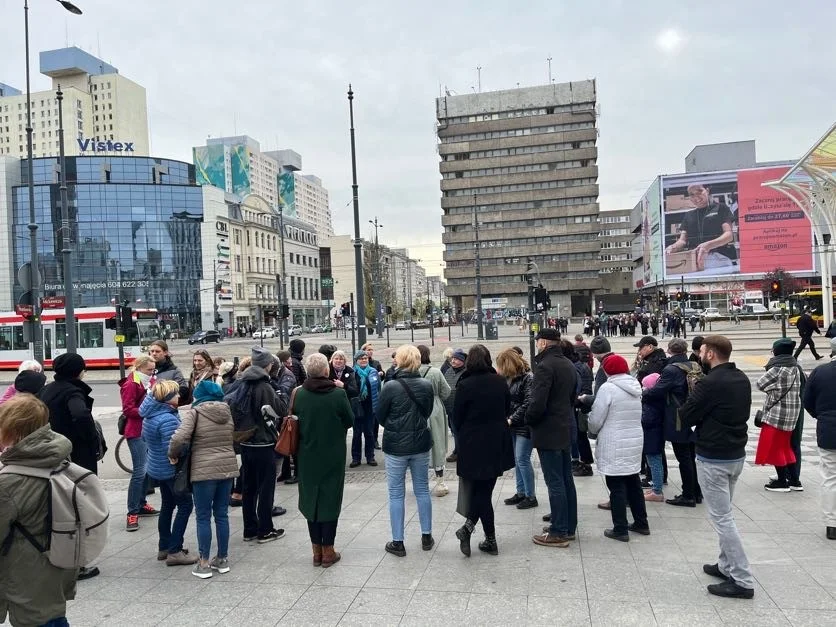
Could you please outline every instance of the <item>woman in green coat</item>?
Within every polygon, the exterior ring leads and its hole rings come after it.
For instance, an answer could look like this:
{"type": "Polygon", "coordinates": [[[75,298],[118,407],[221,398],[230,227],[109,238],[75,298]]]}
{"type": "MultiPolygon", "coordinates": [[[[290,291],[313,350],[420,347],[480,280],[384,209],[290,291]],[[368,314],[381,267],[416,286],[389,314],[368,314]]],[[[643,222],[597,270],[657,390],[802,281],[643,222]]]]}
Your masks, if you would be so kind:
{"type": "Polygon", "coordinates": [[[313,566],[329,567],[340,560],[340,554],[334,551],[334,542],[342,501],[345,476],[347,430],[353,425],[354,415],[344,390],[337,387],[329,377],[329,366],[326,357],[319,353],[312,353],[305,362],[307,378],[302,386],[294,391],[291,412],[298,416],[300,437],[298,459],[299,495],[298,508],[307,521],[313,550],[313,566]]]}
{"type": "Polygon", "coordinates": [[[421,365],[418,372],[421,377],[427,380],[432,384],[434,397],[433,408],[429,420],[433,443],[431,451],[431,466],[435,472],[435,485],[432,491],[434,495],[439,497],[447,495],[449,490],[443,478],[447,452],[447,422],[444,401],[449,397],[451,389],[445,378],[444,374],[430,363],[430,349],[424,345],[417,345],[421,358],[421,365]]]}

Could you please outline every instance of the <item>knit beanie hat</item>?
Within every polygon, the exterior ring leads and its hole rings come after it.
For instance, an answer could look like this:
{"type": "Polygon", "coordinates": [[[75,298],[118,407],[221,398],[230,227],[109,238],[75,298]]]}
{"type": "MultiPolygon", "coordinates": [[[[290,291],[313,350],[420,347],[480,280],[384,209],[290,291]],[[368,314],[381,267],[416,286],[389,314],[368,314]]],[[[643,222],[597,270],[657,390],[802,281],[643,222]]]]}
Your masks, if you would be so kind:
{"type": "Polygon", "coordinates": [[[453,351],[452,357],[453,357],[463,362],[466,361],[467,357],[467,353],[463,350],[460,348],[458,348],[453,351]]]}
{"type": "Polygon", "coordinates": [[[193,392],[193,405],[209,401],[222,401],[224,396],[222,388],[216,383],[207,379],[200,382],[195,388],[193,392]]]}
{"type": "Polygon", "coordinates": [[[17,375],[14,382],[14,389],[18,392],[30,393],[34,395],[38,394],[44,386],[46,382],[46,377],[43,373],[29,370],[25,370],[17,375]]]}
{"type": "Polygon", "coordinates": [[[651,373],[645,376],[644,376],[641,382],[642,389],[647,389],[652,388],[656,384],[659,379],[661,375],[658,373],[651,373]]]}
{"type": "Polygon", "coordinates": [[[265,369],[273,363],[273,357],[269,350],[262,347],[253,347],[251,350],[251,361],[253,366],[257,366],[265,369]]]}
{"type": "Polygon", "coordinates": [[[355,362],[360,359],[363,358],[368,358],[368,356],[364,350],[358,350],[354,353],[353,358],[355,362]]]}
{"type": "Polygon", "coordinates": [[[772,350],[774,355],[791,355],[795,348],[796,342],[789,338],[779,338],[772,344],[772,350]]]}
{"type": "Polygon", "coordinates": [[[602,361],[602,366],[606,374],[609,376],[620,374],[629,374],[629,366],[626,360],[618,354],[611,354],[602,361]]]}
{"type": "Polygon", "coordinates": [[[595,336],[592,340],[589,346],[590,350],[593,354],[604,354],[612,352],[611,346],[609,342],[605,337],[601,336],[595,336]]]}
{"type": "Polygon", "coordinates": [[[65,353],[58,356],[53,362],[53,368],[56,379],[70,379],[77,378],[86,368],[86,363],[82,356],[75,353],[65,353]]]}

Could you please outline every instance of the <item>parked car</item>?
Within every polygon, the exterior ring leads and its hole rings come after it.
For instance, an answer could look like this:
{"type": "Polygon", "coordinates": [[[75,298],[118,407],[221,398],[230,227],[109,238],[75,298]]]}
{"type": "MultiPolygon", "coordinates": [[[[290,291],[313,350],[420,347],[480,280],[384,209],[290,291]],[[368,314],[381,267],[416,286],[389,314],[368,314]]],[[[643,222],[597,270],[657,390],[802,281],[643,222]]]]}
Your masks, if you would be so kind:
{"type": "Polygon", "coordinates": [[[405,330],[408,328],[407,324],[408,323],[404,321],[400,321],[395,324],[395,330],[405,330]]]}
{"type": "Polygon", "coordinates": [[[310,332],[313,333],[323,333],[325,332],[325,328],[322,324],[317,324],[310,328],[310,332]]]}
{"type": "Polygon", "coordinates": [[[704,315],[707,320],[720,319],[721,315],[718,308],[714,307],[709,307],[704,310],[704,315]]]}
{"type": "Polygon", "coordinates": [[[221,339],[220,332],[213,330],[202,330],[195,333],[187,339],[189,345],[200,344],[206,344],[210,342],[219,343],[221,339]]]}
{"type": "Polygon", "coordinates": [[[768,308],[761,304],[754,304],[744,305],[743,309],[743,313],[747,314],[756,315],[772,315],[768,308]]]}
{"type": "Polygon", "coordinates": [[[302,328],[299,324],[294,324],[289,327],[288,331],[288,335],[291,336],[297,335],[301,336],[303,332],[302,328]]]}
{"type": "Polygon", "coordinates": [[[253,333],[253,339],[263,339],[274,338],[277,332],[271,327],[265,327],[258,330],[253,333]]]}

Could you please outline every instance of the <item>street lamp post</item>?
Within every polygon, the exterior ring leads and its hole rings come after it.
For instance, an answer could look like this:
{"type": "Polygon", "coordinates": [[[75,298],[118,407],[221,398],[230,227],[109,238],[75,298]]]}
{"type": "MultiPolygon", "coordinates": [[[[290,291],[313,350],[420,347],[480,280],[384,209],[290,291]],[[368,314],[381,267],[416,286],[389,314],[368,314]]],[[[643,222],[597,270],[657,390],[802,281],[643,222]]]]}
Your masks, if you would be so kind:
{"type": "Polygon", "coordinates": [[[368,222],[373,225],[375,229],[375,264],[373,282],[374,280],[375,316],[376,330],[378,338],[382,338],[384,326],[383,321],[383,315],[384,307],[382,295],[382,281],[380,261],[380,251],[378,235],[378,229],[384,226],[378,222],[377,216],[368,222]]]}
{"type": "Polygon", "coordinates": [[[355,135],[353,112],[353,100],[354,96],[350,83],[349,85],[348,96],[350,116],[350,132],[351,154],[354,231],[355,266],[356,296],[356,314],[358,322],[357,337],[359,346],[366,344],[366,332],[365,297],[362,252],[362,242],[360,236],[359,202],[358,193],[356,158],[355,135]]]}
{"type": "Polygon", "coordinates": [[[62,259],[64,286],[64,299],[66,339],[66,353],[77,353],[76,321],[74,311],[74,291],[72,269],[72,251],[71,244],[73,232],[70,219],[68,203],[63,120],[63,93],[59,84],[56,94],[58,104],[59,126],[58,133],[59,141],[60,195],[61,223],[62,259]]]}
{"type": "Polygon", "coordinates": [[[484,340],[484,334],[482,304],[481,279],[480,240],[479,239],[479,224],[477,212],[477,196],[474,194],[473,211],[473,222],[475,234],[475,269],[476,291],[477,338],[479,340],[484,340]]]}
{"type": "Polygon", "coordinates": [[[287,281],[285,261],[285,247],[283,213],[283,206],[280,204],[279,209],[280,246],[281,260],[280,301],[280,349],[284,351],[284,340],[288,330],[287,318],[285,316],[285,308],[287,307],[289,313],[286,285],[287,281]]]}

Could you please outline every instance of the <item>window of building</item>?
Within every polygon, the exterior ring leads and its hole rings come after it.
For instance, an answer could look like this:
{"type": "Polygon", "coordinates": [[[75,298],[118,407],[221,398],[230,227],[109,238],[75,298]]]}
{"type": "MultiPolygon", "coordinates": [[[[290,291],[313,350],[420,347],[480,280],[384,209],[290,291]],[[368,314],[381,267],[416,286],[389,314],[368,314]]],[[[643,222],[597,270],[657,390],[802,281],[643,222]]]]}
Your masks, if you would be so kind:
{"type": "Polygon", "coordinates": [[[252,270],[251,257],[249,256],[248,255],[247,260],[248,272],[251,272],[252,270]]]}
{"type": "Polygon", "coordinates": [[[291,291],[291,299],[296,299],[296,277],[292,276],[290,277],[291,291]]]}
{"type": "Polygon", "coordinates": [[[239,301],[243,299],[243,286],[241,283],[237,283],[236,286],[236,297],[239,301]]]}
{"type": "Polygon", "coordinates": [[[241,241],[240,234],[240,230],[234,228],[233,232],[234,242],[236,245],[240,245],[241,241]]]}

